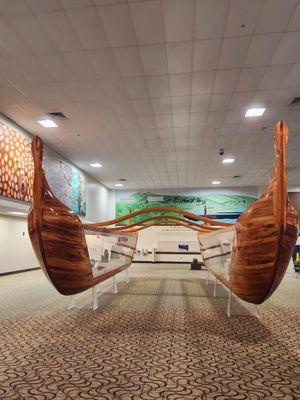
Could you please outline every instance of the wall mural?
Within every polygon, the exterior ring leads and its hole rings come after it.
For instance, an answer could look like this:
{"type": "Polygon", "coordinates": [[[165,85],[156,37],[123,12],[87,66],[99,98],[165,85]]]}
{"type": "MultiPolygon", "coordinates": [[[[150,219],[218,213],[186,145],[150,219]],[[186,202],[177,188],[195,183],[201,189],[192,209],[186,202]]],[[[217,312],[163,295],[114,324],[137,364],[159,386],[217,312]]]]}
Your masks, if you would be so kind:
{"type": "MultiPolygon", "coordinates": [[[[254,188],[250,188],[252,189],[246,193],[242,190],[236,190],[213,191],[205,190],[162,190],[164,191],[153,190],[146,192],[127,191],[121,190],[116,192],[116,218],[132,212],[146,208],[161,205],[179,208],[202,216],[206,213],[209,217],[228,222],[235,222],[239,215],[251,204],[256,200],[257,194],[254,188]]],[[[131,220],[135,222],[155,214],[150,212],[150,213],[135,217],[131,220]]],[[[166,214],[172,215],[172,213],[162,212],[166,214]]],[[[123,224],[128,222],[124,220],[123,224]]]]}
{"type": "MultiPolygon", "coordinates": [[[[31,150],[31,141],[19,129],[15,128],[3,120],[0,120],[0,196],[30,202],[33,194],[33,176],[34,172],[31,150]]],[[[78,170],[68,163],[54,156],[48,155],[46,151],[43,162],[43,166],[49,183],[57,197],[68,207],[77,214],[85,216],[86,212],[86,180],[84,175],[78,170]]]]}
{"type": "Polygon", "coordinates": [[[0,195],[2,196],[25,201],[31,201],[33,193],[33,176],[34,172],[33,163],[31,152],[30,140],[25,136],[16,131],[15,129],[0,120],[0,195]]]}

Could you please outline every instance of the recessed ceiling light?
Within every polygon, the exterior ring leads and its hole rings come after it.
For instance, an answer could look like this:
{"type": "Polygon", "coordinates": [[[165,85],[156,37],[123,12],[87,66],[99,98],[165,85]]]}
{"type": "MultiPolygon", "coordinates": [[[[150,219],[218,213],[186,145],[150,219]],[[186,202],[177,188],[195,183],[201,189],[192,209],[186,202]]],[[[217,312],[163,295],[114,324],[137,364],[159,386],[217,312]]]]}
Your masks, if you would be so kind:
{"type": "Polygon", "coordinates": [[[222,181],[215,180],[211,182],[213,183],[211,184],[215,185],[219,185],[221,182],[222,181]]]}
{"type": "Polygon", "coordinates": [[[55,122],[50,119],[45,119],[43,120],[38,120],[38,123],[44,127],[49,128],[53,128],[58,126],[55,122]]]}
{"type": "Polygon", "coordinates": [[[225,158],[225,160],[224,158],[222,162],[226,164],[227,163],[233,163],[235,160],[235,158],[225,158]]]}
{"type": "Polygon", "coordinates": [[[114,187],[122,187],[124,185],[120,183],[118,183],[114,185],[116,186],[114,187]]]}
{"type": "Polygon", "coordinates": [[[26,216],[27,214],[23,212],[19,212],[15,211],[14,213],[13,211],[8,213],[12,215],[22,216],[26,216]]]}
{"type": "Polygon", "coordinates": [[[94,168],[100,168],[103,166],[99,163],[91,163],[90,166],[94,168]]]}
{"type": "Polygon", "coordinates": [[[262,116],[264,113],[266,109],[267,108],[260,107],[256,107],[258,108],[251,108],[247,109],[246,114],[245,112],[245,117],[255,117],[262,116]]]}

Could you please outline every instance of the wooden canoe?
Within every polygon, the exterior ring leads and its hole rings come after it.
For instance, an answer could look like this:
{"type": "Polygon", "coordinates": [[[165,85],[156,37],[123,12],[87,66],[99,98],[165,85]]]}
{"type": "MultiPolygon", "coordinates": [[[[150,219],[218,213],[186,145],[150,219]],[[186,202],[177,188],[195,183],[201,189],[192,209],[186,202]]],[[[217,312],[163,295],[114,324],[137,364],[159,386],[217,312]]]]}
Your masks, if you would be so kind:
{"type": "MultiPolygon", "coordinates": [[[[86,240],[84,228],[80,220],[77,216],[55,197],[48,184],[42,166],[43,144],[40,138],[35,137],[32,142],[32,151],[34,163],[33,203],[28,218],[28,228],[33,248],[43,271],[49,280],[60,293],[64,295],[72,295],[83,291],[92,287],[128,267],[131,263],[135,248],[137,239],[137,235],[133,233],[122,233],[122,239],[126,234],[129,239],[131,251],[126,253],[126,262],[114,268],[110,268],[102,273],[98,276],[94,277],[86,240]]],[[[99,235],[105,233],[105,228],[98,228],[99,235]]]]}
{"type": "Polygon", "coordinates": [[[240,298],[251,303],[260,304],[270,297],[281,281],[287,269],[298,235],[298,218],[295,210],[288,199],[286,175],[286,146],[288,135],[288,128],[285,122],[281,121],[276,125],[274,138],[275,154],[275,161],[271,178],[267,191],[239,217],[234,227],[221,230],[215,233],[202,234],[199,241],[206,265],[218,278],[240,298]],[[233,241],[228,277],[220,271],[229,257],[228,245],[222,236],[222,230],[228,236],[231,230],[233,241]]]}

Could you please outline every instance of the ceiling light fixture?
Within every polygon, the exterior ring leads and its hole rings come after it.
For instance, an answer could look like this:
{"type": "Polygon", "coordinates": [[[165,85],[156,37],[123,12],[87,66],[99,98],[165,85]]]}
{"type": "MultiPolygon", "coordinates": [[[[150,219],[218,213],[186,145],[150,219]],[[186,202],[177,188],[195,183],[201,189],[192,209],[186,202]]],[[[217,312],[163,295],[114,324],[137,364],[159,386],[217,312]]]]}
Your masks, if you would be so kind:
{"type": "Polygon", "coordinates": [[[118,183],[114,185],[116,186],[114,187],[122,187],[124,185],[120,183],[118,183]]]}
{"type": "Polygon", "coordinates": [[[215,180],[211,182],[213,183],[211,184],[215,185],[219,185],[221,182],[222,181],[215,180]]]}
{"type": "Polygon", "coordinates": [[[259,107],[254,107],[256,108],[251,108],[247,109],[246,114],[245,112],[245,117],[255,117],[262,116],[264,113],[266,109],[267,108],[259,107]]]}
{"type": "Polygon", "coordinates": [[[58,127],[58,126],[55,122],[50,119],[46,119],[42,120],[38,120],[38,123],[44,127],[47,128],[51,128],[58,127]]]}
{"type": "Polygon", "coordinates": [[[90,166],[94,168],[100,168],[103,166],[99,163],[91,163],[90,166]]]}
{"type": "Polygon", "coordinates": [[[226,164],[233,163],[235,160],[235,158],[224,158],[222,162],[226,164]]]}

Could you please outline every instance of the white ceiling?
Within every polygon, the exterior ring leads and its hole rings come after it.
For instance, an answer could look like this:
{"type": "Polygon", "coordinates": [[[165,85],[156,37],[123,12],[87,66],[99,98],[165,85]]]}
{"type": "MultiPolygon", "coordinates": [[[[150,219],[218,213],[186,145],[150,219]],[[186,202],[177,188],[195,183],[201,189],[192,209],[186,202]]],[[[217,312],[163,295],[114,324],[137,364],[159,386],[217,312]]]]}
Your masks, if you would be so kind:
{"type": "Polygon", "coordinates": [[[291,131],[288,152],[289,184],[294,185],[300,184],[300,107],[289,107],[290,100],[300,95],[300,2],[296,0],[149,0],[141,1],[97,0],[0,0],[0,111],[33,133],[39,134],[49,145],[110,188],[121,178],[127,178],[126,188],[208,187],[213,179],[220,179],[223,186],[265,184],[273,156],[272,135],[275,122],[280,119],[287,119],[291,131]],[[59,129],[43,129],[37,122],[46,112],[62,111],[69,120],[58,122],[59,129]],[[262,118],[246,119],[244,115],[246,107],[258,104],[266,105],[267,110],[262,118]],[[235,164],[224,166],[218,153],[220,148],[225,148],[225,154],[236,157],[235,164]],[[100,162],[104,167],[96,170],[88,166],[92,162],[100,162]],[[234,180],[232,175],[242,175],[234,180]]]}

